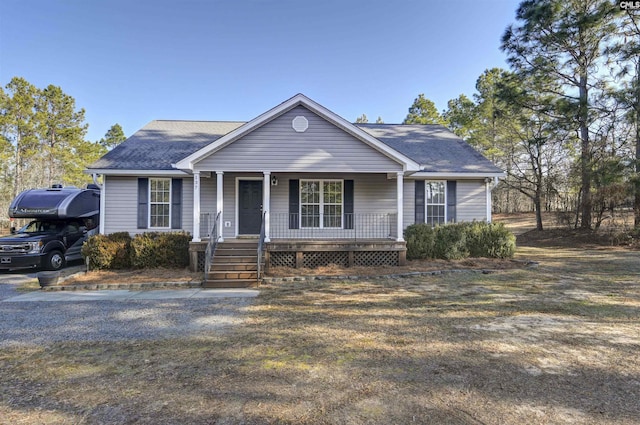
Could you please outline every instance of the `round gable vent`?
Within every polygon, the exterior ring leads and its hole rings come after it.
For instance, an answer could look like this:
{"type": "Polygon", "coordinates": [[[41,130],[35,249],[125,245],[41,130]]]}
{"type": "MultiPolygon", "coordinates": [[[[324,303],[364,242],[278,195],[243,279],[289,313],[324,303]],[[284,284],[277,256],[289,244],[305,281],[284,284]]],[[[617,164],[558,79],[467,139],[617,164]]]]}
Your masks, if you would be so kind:
{"type": "Polygon", "coordinates": [[[293,129],[297,132],[305,132],[308,128],[308,120],[303,116],[296,116],[292,121],[292,125],[293,129]]]}

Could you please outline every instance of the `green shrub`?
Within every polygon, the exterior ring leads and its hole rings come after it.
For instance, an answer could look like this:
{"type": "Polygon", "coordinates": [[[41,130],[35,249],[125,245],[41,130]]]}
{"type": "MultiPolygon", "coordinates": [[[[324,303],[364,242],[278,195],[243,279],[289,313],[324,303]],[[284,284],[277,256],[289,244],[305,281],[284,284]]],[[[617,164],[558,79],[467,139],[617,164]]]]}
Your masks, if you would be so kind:
{"type": "Polygon", "coordinates": [[[131,267],[130,252],[131,236],[126,232],[119,232],[108,235],[102,235],[100,234],[92,236],[84,243],[81,252],[84,258],[89,258],[90,269],[122,269],[131,267]]]}
{"type": "Polygon", "coordinates": [[[502,258],[511,258],[515,254],[516,242],[515,236],[505,227],[503,223],[486,223],[476,222],[472,224],[470,234],[471,234],[469,248],[472,257],[502,258]]]}
{"type": "Polygon", "coordinates": [[[449,224],[449,225],[436,226],[436,235],[434,247],[434,257],[436,258],[450,260],[457,260],[469,257],[469,251],[466,245],[467,226],[464,224],[449,224]]]}
{"type": "Polygon", "coordinates": [[[408,259],[414,259],[435,258],[434,251],[436,232],[435,228],[424,223],[409,225],[405,230],[404,235],[406,242],[408,259]]]}
{"type": "Polygon", "coordinates": [[[434,258],[451,260],[472,257],[507,258],[513,257],[515,250],[515,236],[501,223],[470,222],[472,223],[464,223],[450,224],[433,227],[426,224],[415,224],[407,227],[405,231],[405,239],[407,243],[407,259],[421,259],[434,258]]]}
{"type": "Polygon", "coordinates": [[[132,239],[128,232],[120,232],[107,235],[96,235],[89,238],[82,248],[82,256],[89,259],[91,269],[98,269],[152,268],[160,267],[173,268],[183,268],[189,265],[189,256],[188,252],[190,237],[188,233],[181,232],[166,233],[154,232],[137,235],[132,239]]]}
{"type": "Polygon", "coordinates": [[[189,265],[189,261],[188,250],[190,238],[189,233],[179,232],[168,233],[158,232],[151,232],[136,235],[131,243],[131,263],[134,268],[155,268],[159,267],[176,268],[183,268],[189,265]]]}

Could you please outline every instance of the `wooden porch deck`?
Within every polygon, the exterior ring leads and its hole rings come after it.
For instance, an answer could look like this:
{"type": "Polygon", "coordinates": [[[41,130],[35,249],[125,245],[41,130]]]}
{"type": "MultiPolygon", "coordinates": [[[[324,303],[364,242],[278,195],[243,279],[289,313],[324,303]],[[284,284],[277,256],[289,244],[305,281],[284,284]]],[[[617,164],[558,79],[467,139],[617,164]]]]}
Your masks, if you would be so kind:
{"type": "MultiPolygon", "coordinates": [[[[406,265],[406,243],[388,239],[360,239],[356,241],[343,239],[323,240],[273,239],[265,245],[265,271],[268,272],[271,267],[314,268],[334,264],[344,267],[361,266],[406,265]]],[[[201,242],[192,242],[189,249],[190,255],[190,268],[194,271],[204,271],[204,257],[207,241],[201,242]]]]}

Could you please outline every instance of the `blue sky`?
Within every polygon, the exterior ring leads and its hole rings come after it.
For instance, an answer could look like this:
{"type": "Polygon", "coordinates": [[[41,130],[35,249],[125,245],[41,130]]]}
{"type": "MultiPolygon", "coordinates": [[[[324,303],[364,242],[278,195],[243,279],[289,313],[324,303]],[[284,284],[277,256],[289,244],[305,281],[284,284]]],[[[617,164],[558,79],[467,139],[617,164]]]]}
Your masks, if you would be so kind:
{"type": "Polygon", "coordinates": [[[477,78],[488,67],[507,67],[504,54],[499,50],[501,36],[507,26],[515,21],[516,0],[208,0],[90,0],[0,0],[0,83],[3,87],[16,75],[41,88],[53,83],[75,98],[78,106],[85,109],[89,140],[100,139],[114,122],[122,125],[127,137],[153,119],[226,120],[249,120],[298,93],[303,93],[351,122],[365,112],[372,123],[379,115],[387,123],[401,122],[417,94],[424,93],[441,111],[449,100],[463,93],[472,96],[477,78]]]}

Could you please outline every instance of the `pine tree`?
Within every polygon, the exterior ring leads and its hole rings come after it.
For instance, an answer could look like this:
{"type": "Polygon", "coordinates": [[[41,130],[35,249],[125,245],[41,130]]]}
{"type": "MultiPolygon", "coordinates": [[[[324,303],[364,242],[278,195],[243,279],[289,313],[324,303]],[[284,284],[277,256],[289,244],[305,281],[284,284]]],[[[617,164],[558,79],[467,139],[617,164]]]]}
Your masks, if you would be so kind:
{"type": "Polygon", "coordinates": [[[435,104],[430,100],[426,98],[424,94],[420,94],[414,101],[412,105],[409,109],[409,112],[402,124],[437,124],[446,125],[446,121],[437,110],[435,104]]]}

